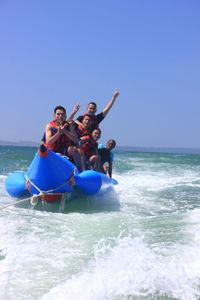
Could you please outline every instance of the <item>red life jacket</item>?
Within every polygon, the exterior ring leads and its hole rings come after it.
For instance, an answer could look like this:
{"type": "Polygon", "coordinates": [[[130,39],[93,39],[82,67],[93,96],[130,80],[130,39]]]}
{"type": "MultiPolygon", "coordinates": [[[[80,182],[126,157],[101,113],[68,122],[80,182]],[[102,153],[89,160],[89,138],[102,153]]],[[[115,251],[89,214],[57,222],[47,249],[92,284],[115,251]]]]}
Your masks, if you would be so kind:
{"type": "MultiPolygon", "coordinates": [[[[99,124],[97,120],[96,115],[90,115],[92,122],[90,126],[89,125],[89,130],[90,134],[94,129],[99,129],[99,124]]],[[[89,114],[87,113],[86,113],[82,115],[84,117],[89,114]]]]}
{"type": "Polygon", "coordinates": [[[76,132],[79,137],[86,136],[90,134],[90,131],[89,130],[84,128],[80,125],[79,125],[76,130],[76,132]]]}
{"type": "Polygon", "coordinates": [[[83,142],[82,146],[80,150],[86,157],[88,159],[90,156],[95,155],[97,154],[97,150],[98,144],[99,143],[95,142],[92,141],[90,136],[89,135],[84,137],[87,139],[83,140],[83,142]]]}
{"type": "MultiPolygon", "coordinates": [[[[65,134],[61,134],[55,142],[51,144],[50,145],[46,143],[46,146],[51,150],[55,152],[56,152],[60,153],[65,154],[65,152],[68,148],[70,146],[74,146],[74,142],[69,139],[65,134]]],[[[58,129],[58,127],[54,120],[49,123],[51,125],[50,129],[52,133],[52,135],[55,135],[57,133],[58,129]]]]}

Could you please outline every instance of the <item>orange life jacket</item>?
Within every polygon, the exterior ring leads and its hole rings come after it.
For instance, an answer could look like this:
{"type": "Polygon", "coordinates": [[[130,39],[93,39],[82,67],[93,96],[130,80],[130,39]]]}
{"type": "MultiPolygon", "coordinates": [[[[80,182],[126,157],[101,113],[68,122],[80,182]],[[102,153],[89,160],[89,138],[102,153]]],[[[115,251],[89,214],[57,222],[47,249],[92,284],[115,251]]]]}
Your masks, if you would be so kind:
{"type": "MultiPolygon", "coordinates": [[[[51,150],[55,152],[62,153],[64,155],[67,150],[69,146],[74,146],[74,142],[69,139],[65,134],[61,134],[55,142],[51,144],[50,145],[46,143],[46,146],[51,150]]],[[[58,129],[58,127],[54,120],[49,123],[51,125],[50,129],[52,133],[52,135],[55,135],[57,133],[58,129]]]]}
{"type": "Polygon", "coordinates": [[[80,150],[84,155],[85,153],[86,158],[88,159],[90,156],[95,155],[97,154],[97,150],[98,144],[99,143],[95,142],[92,141],[90,136],[89,135],[84,137],[87,139],[83,140],[83,143],[80,150]]]}
{"type": "Polygon", "coordinates": [[[77,135],[80,137],[84,136],[88,136],[90,134],[90,130],[84,128],[80,125],[79,125],[76,130],[77,135]]]}

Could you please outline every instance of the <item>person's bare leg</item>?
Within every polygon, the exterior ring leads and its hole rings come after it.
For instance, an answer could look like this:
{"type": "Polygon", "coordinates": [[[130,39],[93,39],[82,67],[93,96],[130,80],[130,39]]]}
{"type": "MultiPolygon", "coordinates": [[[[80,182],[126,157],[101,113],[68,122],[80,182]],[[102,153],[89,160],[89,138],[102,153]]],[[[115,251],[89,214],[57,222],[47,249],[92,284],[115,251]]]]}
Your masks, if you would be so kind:
{"type": "Polygon", "coordinates": [[[91,168],[97,171],[99,171],[99,160],[97,155],[93,155],[89,158],[88,162],[89,160],[89,166],[93,167],[91,168]]]}
{"type": "Polygon", "coordinates": [[[80,172],[82,172],[83,169],[81,156],[79,152],[76,147],[72,146],[71,145],[68,149],[68,153],[72,156],[75,164],[80,172]]]}

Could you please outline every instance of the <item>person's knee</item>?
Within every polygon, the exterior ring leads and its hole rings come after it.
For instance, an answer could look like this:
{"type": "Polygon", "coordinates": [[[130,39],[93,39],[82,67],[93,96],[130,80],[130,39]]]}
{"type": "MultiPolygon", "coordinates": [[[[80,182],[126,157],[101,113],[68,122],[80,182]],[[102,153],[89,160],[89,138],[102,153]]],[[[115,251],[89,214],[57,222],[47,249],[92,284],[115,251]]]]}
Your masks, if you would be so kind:
{"type": "Polygon", "coordinates": [[[93,155],[88,159],[91,161],[95,161],[99,158],[98,157],[97,155],[93,155]]]}
{"type": "Polygon", "coordinates": [[[74,151],[73,146],[69,146],[68,149],[68,153],[71,155],[73,155],[74,151]]]}

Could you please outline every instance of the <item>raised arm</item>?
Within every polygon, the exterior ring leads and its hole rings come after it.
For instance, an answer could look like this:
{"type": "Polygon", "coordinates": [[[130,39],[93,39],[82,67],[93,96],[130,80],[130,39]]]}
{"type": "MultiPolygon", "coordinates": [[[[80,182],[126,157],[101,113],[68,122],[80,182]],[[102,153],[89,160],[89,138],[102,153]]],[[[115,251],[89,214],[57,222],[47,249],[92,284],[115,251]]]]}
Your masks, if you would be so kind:
{"type": "Polygon", "coordinates": [[[112,97],[110,101],[109,101],[107,105],[103,110],[103,116],[105,117],[113,105],[115,101],[119,94],[120,93],[116,90],[118,89],[115,89],[112,97]]]}
{"type": "Polygon", "coordinates": [[[76,113],[77,113],[81,106],[81,104],[76,104],[73,111],[72,112],[68,118],[67,121],[71,121],[74,117],[76,113]]]}
{"type": "Polygon", "coordinates": [[[80,115],[75,121],[75,122],[79,127],[79,125],[82,126],[83,116],[80,115]]]}
{"type": "Polygon", "coordinates": [[[75,123],[79,126],[79,125],[82,126],[82,123],[80,121],[76,120],[75,119],[75,123]]]}

